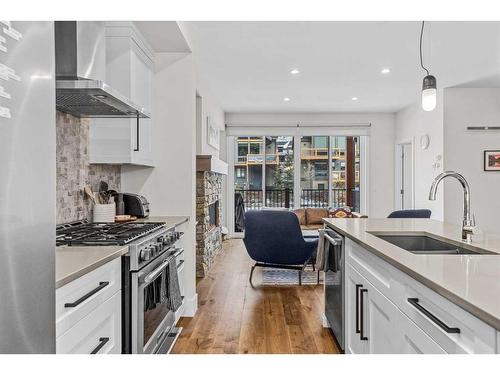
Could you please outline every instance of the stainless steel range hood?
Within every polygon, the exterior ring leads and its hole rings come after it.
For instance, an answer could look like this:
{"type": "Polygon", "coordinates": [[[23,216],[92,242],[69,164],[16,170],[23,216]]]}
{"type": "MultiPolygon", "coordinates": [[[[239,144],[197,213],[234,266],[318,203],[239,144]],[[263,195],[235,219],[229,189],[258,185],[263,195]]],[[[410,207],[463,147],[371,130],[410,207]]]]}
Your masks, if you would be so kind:
{"type": "Polygon", "coordinates": [[[146,109],[135,103],[108,85],[104,82],[105,72],[105,51],[104,28],[101,22],[79,21],[55,21],[56,72],[56,106],[57,110],[79,117],[104,118],[149,118],[150,114],[146,109]]]}

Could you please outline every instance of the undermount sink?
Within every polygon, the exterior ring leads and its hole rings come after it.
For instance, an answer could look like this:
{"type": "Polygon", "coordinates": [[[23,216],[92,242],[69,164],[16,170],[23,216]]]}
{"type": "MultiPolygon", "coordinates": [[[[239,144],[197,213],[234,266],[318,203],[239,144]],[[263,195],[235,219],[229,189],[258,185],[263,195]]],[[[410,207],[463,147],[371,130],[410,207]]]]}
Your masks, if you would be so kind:
{"type": "Polygon", "coordinates": [[[382,234],[371,233],[377,237],[399,247],[415,254],[447,254],[451,255],[464,254],[472,254],[476,255],[483,254],[494,254],[486,251],[478,252],[457,245],[441,241],[425,235],[404,235],[382,234]]]}

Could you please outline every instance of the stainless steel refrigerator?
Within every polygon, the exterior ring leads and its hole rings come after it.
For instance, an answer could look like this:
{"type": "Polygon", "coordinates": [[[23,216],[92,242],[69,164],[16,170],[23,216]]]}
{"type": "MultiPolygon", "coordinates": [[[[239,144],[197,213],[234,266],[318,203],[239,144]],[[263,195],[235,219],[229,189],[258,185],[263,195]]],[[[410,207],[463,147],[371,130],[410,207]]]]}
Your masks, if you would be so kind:
{"type": "Polygon", "coordinates": [[[55,197],[56,181],[55,82],[54,22],[13,22],[1,21],[0,26],[0,353],[55,353],[55,197]]]}

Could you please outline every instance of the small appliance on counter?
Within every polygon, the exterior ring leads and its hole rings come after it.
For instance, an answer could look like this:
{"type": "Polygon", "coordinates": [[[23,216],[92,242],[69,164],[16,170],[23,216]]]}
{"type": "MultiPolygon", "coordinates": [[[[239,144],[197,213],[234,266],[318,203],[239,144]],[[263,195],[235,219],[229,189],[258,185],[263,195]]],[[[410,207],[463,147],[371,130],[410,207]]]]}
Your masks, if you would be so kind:
{"type": "Polygon", "coordinates": [[[124,214],[139,217],[144,218],[149,216],[149,203],[145,197],[141,195],[130,193],[123,193],[124,210],[124,214]]]}

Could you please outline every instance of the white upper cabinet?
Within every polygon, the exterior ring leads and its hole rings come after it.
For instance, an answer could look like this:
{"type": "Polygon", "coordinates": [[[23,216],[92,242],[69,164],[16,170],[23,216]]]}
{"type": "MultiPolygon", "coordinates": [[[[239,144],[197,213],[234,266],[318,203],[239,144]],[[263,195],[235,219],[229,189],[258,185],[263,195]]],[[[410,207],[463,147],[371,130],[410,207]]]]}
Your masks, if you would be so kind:
{"type": "Polygon", "coordinates": [[[152,107],[153,78],[154,66],[154,55],[152,50],[131,22],[111,22],[106,24],[106,83],[151,113],[151,119],[134,119],[92,119],[90,127],[90,163],[127,164],[154,166],[152,143],[153,118],[152,107]]]}

